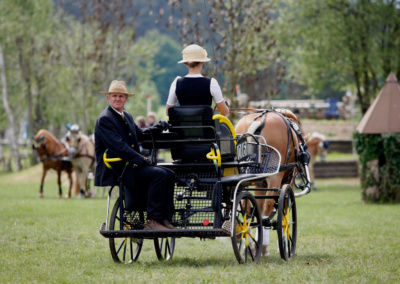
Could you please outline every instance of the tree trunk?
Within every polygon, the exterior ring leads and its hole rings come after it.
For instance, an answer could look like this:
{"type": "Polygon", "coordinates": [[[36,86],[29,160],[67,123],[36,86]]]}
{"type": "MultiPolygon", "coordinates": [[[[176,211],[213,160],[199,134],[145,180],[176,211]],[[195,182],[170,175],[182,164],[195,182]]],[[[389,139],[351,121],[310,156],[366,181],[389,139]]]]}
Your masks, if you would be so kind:
{"type": "Polygon", "coordinates": [[[8,94],[6,80],[5,67],[3,53],[1,43],[0,45],[0,65],[2,88],[3,101],[4,107],[8,117],[10,123],[11,129],[11,145],[12,155],[15,159],[17,170],[18,171],[22,170],[21,169],[20,157],[18,149],[18,137],[17,132],[18,134],[17,127],[15,121],[13,112],[9,104],[8,98],[8,94]]]}

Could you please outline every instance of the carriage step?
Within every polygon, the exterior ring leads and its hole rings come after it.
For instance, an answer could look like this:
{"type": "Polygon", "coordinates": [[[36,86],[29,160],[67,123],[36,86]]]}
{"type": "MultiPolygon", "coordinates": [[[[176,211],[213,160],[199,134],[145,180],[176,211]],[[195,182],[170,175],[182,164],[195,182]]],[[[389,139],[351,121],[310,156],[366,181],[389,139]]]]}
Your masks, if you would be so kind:
{"type": "Polygon", "coordinates": [[[198,237],[203,238],[226,237],[230,237],[230,234],[225,231],[221,229],[207,229],[203,230],[199,229],[177,229],[173,230],[113,230],[100,230],[101,235],[106,238],[124,238],[129,237],[137,239],[145,238],[152,239],[156,238],[175,237],[179,238],[182,237],[198,237]]]}

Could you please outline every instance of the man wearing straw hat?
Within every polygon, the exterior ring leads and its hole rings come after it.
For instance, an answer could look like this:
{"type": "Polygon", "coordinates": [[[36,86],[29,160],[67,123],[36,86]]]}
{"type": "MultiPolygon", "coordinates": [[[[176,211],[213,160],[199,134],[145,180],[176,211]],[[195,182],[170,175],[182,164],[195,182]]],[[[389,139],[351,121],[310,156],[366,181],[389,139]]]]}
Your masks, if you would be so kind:
{"type": "Polygon", "coordinates": [[[168,109],[178,103],[182,106],[189,105],[207,105],[211,106],[213,99],[222,115],[229,115],[229,109],[224,100],[221,89],[217,81],[213,78],[206,78],[202,76],[201,72],[204,62],[208,62],[212,59],[207,58],[207,51],[199,45],[193,44],[186,47],[182,52],[183,59],[177,63],[183,63],[188,67],[189,72],[186,76],[182,78],[178,76],[172,83],[170,89],[166,107],[166,111],[168,116],[168,109]]]}
{"type": "MultiPolygon", "coordinates": [[[[102,111],[97,120],[95,126],[95,146],[97,162],[95,180],[95,186],[111,186],[118,183],[116,180],[116,175],[104,165],[103,155],[106,150],[108,157],[118,157],[124,160],[120,162],[116,162],[112,164],[113,170],[118,173],[121,174],[126,162],[129,162],[123,177],[125,198],[125,206],[127,210],[147,210],[147,223],[144,230],[160,230],[175,229],[171,223],[174,211],[173,197],[175,182],[175,175],[173,171],[162,167],[152,165],[151,161],[140,154],[139,142],[141,139],[144,131],[136,125],[131,115],[123,109],[128,98],[135,95],[128,92],[124,81],[113,80],[110,86],[108,92],[102,92],[107,98],[110,105],[102,111]]],[[[168,125],[165,121],[161,121],[152,127],[161,131],[166,129],[168,125]]]]}

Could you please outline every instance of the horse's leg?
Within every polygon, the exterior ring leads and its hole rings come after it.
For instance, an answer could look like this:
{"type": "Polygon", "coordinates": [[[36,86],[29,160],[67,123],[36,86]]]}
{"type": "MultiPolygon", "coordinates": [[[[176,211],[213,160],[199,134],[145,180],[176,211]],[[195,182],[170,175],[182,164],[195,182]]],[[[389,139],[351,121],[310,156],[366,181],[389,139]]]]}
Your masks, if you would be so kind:
{"type": "Polygon", "coordinates": [[[71,194],[73,183],[72,177],[72,173],[71,171],[67,171],[67,173],[69,181],[69,187],[68,196],[66,197],[71,198],[71,194]]]}
{"type": "Polygon", "coordinates": [[[83,176],[82,178],[85,183],[84,182],[85,186],[85,197],[91,197],[91,195],[89,185],[88,172],[88,168],[85,168],[83,172],[83,176]]]}
{"type": "Polygon", "coordinates": [[[39,193],[39,197],[42,198],[44,197],[43,193],[43,189],[44,181],[47,171],[48,170],[46,166],[45,168],[45,166],[43,163],[43,168],[40,187],[39,193]]]}
{"type": "Polygon", "coordinates": [[[57,169],[57,178],[59,190],[59,198],[63,197],[62,196],[62,192],[61,181],[61,169],[57,169]]]}
{"type": "MultiPolygon", "coordinates": [[[[262,216],[271,217],[272,213],[274,209],[275,200],[271,198],[264,199],[259,199],[257,200],[260,207],[261,214],[262,216]]],[[[276,188],[280,188],[282,177],[283,179],[283,171],[277,174],[266,179],[266,185],[268,189],[276,188]]],[[[270,227],[263,227],[263,237],[262,256],[269,256],[270,254],[268,250],[269,241],[270,227]]],[[[266,194],[268,196],[275,196],[280,194],[274,191],[269,191],[265,192],[265,191],[255,191],[255,195],[262,195],[266,194]]]]}
{"type": "Polygon", "coordinates": [[[76,174],[77,181],[79,188],[79,197],[85,196],[85,192],[83,188],[83,186],[82,175],[79,169],[77,169],[75,170],[76,174]]]}

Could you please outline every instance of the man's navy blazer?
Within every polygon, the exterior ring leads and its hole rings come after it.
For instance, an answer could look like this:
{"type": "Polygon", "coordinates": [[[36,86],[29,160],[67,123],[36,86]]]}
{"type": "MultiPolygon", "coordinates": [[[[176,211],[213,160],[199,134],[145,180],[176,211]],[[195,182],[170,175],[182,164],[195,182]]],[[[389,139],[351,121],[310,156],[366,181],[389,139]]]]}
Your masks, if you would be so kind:
{"type": "Polygon", "coordinates": [[[95,145],[96,159],[95,186],[106,186],[119,185],[117,176],[113,174],[112,170],[108,169],[104,163],[103,158],[104,153],[108,148],[107,157],[119,157],[124,161],[110,163],[114,171],[120,174],[124,167],[126,162],[130,162],[124,174],[124,183],[128,186],[134,186],[134,181],[133,177],[134,171],[134,165],[140,166],[145,158],[140,154],[139,143],[143,134],[143,130],[136,125],[131,115],[124,111],[124,118],[109,106],[102,111],[97,120],[95,126],[95,145]]]}

